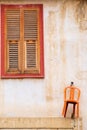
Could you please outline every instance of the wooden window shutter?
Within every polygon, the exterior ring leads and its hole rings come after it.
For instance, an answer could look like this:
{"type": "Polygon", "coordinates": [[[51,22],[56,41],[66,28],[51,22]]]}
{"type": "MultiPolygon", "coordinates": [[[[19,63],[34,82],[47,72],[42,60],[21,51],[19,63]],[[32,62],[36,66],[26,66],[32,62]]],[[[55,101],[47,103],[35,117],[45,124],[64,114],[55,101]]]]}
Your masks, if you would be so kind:
{"type": "Polygon", "coordinates": [[[26,60],[25,67],[25,71],[27,71],[29,73],[39,73],[40,61],[39,63],[40,59],[39,52],[40,51],[39,44],[39,28],[38,23],[39,25],[38,18],[38,10],[24,10],[24,33],[25,49],[25,62],[26,60]]]}
{"type": "Polygon", "coordinates": [[[44,75],[43,50],[43,14],[43,7],[41,4],[33,5],[29,4],[31,5],[2,5],[1,8],[1,25],[2,25],[1,30],[2,40],[1,38],[2,43],[1,46],[2,50],[1,55],[2,62],[1,63],[2,66],[1,71],[2,78],[19,78],[38,77],[43,77],[44,75]]]}
{"type": "Polygon", "coordinates": [[[19,49],[20,43],[19,45],[20,41],[20,10],[18,9],[7,9],[6,12],[6,47],[7,45],[6,49],[7,63],[7,71],[10,72],[14,72],[18,73],[20,68],[19,65],[19,49]]]}

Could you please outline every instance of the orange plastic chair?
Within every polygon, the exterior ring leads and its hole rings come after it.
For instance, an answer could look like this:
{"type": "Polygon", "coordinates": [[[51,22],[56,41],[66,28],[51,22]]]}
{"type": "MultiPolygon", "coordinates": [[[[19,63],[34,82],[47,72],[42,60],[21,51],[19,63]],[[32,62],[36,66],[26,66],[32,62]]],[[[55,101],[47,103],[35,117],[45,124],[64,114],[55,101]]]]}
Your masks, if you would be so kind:
{"type": "Polygon", "coordinates": [[[80,93],[80,89],[78,89],[78,88],[73,86],[73,82],[72,81],[70,86],[65,88],[64,91],[64,104],[62,114],[65,118],[66,116],[66,114],[69,102],[71,104],[73,104],[73,112],[71,116],[73,119],[76,115],[76,117],[79,117],[79,103],[80,93]]]}

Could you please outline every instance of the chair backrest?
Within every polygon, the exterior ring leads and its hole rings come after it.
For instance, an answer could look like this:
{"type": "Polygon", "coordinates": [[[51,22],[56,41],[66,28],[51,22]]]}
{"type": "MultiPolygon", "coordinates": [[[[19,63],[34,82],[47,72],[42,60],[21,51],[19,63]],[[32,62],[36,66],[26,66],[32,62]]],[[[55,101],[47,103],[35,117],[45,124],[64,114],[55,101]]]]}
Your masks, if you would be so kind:
{"type": "Polygon", "coordinates": [[[79,88],[72,86],[68,86],[70,87],[66,87],[64,90],[64,100],[72,100],[79,101],[80,95],[80,89],[77,89],[79,88]]]}

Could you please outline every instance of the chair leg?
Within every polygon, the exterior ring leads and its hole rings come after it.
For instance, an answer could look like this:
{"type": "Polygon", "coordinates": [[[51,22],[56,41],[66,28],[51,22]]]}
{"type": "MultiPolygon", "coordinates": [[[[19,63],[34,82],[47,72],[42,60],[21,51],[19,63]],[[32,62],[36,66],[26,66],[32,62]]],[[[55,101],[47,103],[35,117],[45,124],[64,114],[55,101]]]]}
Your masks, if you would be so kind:
{"type": "Polygon", "coordinates": [[[74,118],[75,116],[75,108],[76,104],[73,104],[73,112],[71,116],[71,118],[74,118]]]}
{"type": "Polygon", "coordinates": [[[66,103],[65,114],[64,112],[64,117],[66,117],[67,107],[68,109],[68,103],[66,103]]]}
{"type": "Polygon", "coordinates": [[[79,117],[79,103],[77,103],[77,117],[79,117]]]}
{"type": "Polygon", "coordinates": [[[75,106],[75,117],[77,117],[77,103],[75,106]]]}
{"type": "Polygon", "coordinates": [[[66,102],[64,102],[64,104],[62,114],[64,117],[66,106],[66,102]]]}

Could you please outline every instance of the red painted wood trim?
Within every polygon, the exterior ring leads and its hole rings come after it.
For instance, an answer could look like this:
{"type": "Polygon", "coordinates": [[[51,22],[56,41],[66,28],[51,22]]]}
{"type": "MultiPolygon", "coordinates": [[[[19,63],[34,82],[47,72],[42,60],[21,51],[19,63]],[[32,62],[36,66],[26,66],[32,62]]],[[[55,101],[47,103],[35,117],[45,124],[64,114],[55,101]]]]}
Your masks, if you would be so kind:
{"type": "MultiPolygon", "coordinates": [[[[1,36],[0,38],[0,79],[1,77],[1,36]]],[[[1,4],[0,6],[0,37],[1,35],[1,4]]]]}
{"type": "Polygon", "coordinates": [[[44,34],[43,31],[43,7],[41,5],[40,10],[40,24],[41,22],[40,27],[40,65],[41,75],[45,76],[44,75],[44,50],[43,41],[44,43],[43,34],[44,34]]]}
{"type": "Polygon", "coordinates": [[[5,43],[4,39],[5,41],[4,37],[5,33],[4,32],[4,16],[5,18],[4,13],[4,9],[1,5],[1,76],[4,75],[5,71],[4,73],[5,69],[4,71],[5,65],[5,57],[4,53],[5,49],[4,51],[5,44],[4,46],[5,43]]]}
{"type": "Polygon", "coordinates": [[[1,8],[1,78],[15,78],[13,79],[18,78],[44,78],[44,53],[43,38],[43,5],[41,4],[37,4],[33,5],[32,4],[28,5],[2,5],[1,8]],[[39,12],[40,20],[40,24],[41,22],[40,27],[40,73],[38,74],[9,74],[5,72],[5,48],[4,50],[5,46],[5,34],[4,29],[5,31],[5,24],[4,26],[5,20],[5,15],[4,11],[5,13],[5,8],[20,8],[18,7],[22,8],[23,7],[34,8],[38,8],[40,11],[39,10],[40,14],[39,12]]]}

